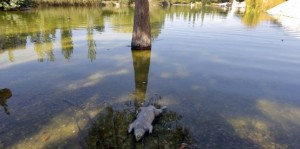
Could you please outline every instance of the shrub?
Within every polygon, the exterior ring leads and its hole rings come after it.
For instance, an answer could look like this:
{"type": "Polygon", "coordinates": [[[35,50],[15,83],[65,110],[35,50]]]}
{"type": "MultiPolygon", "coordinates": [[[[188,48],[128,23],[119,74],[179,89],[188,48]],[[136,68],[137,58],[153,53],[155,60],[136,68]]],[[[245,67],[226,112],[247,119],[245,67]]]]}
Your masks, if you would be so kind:
{"type": "Polygon", "coordinates": [[[27,7],[30,3],[29,1],[31,0],[2,0],[0,3],[0,9],[8,10],[13,9],[15,9],[23,7],[27,7]]]}

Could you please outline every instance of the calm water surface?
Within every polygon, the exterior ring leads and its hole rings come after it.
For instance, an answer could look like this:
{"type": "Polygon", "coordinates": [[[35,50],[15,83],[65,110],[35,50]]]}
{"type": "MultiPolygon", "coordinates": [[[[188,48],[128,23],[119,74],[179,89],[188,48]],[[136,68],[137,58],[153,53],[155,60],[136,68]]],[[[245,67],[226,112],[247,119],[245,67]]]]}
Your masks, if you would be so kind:
{"type": "Polygon", "coordinates": [[[0,148],[168,148],[177,149],[182,142],[186,142],[190,148],[229,149],[238,148],[289,148],[293,149],[300,148],[300,37],[300,32],[288,30],[277,21],[264,14],[245,13],[214,8],[171,7],[173,8],[151,8],[151,17],[152,35],[153,41],[152,50],[136,51],[130,49],[133,15],[133,10],[129,8],[102,9],[92,8],[52,8],[22,12],[0,12],[0,89],[9,88],[12,98],[7,90],[1,90],[0,133],[0,148]],[[169,108],[155,121],[153,134],[147,135],[142,142],[135,142],[132,135],[127,133],[128,124],[133,121],[136,109],[141,106],[151,104],[161,106],[165,105],[169,108]]]}

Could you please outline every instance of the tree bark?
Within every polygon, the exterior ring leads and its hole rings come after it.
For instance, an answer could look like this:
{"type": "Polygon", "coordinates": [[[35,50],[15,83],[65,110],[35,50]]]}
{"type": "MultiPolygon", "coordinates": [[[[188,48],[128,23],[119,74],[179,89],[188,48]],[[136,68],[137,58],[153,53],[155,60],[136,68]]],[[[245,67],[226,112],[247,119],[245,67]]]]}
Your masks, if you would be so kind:
{"type": "Polygon", "coordinates": [[[148,0],[135,0],[135,7],[134,22],[133,29],[132,40],[131,45],[132,49],[141,50],[147,50],[151,49],[151,34],[150,21],[149,8],[149,4],[148,0]]]}

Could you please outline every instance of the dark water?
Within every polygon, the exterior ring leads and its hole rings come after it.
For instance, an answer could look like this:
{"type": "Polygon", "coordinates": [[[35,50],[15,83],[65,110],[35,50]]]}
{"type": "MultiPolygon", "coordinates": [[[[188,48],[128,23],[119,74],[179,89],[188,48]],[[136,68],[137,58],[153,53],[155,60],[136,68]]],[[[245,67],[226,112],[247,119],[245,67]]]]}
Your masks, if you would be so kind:
{"type": "Polygon", "coordinates": [[[152,50],[134,51],[130,47],[133,17],[133,10],[128,8],[52,8],[22,12],[0,12],[0,89],[7,88],[13,94],[10,98],[8,90],[1,90],[0,132],[0,148],[132,148],[178,148],[182,142],[187,143],[189,148],[207,148],[212,149],[239,148],[300,148],[300,77],[300,32],[288,30],[277,21],[262,13],[252,14],[215,8],[171,7],[173,8],[151,8],[152,39],[153,38],[152,50]],[[154,122],[154,133],[146,136],[142,142],[135,142],[132,135],[127,133],[128,124],[133,121],[135,110],[142,105],[168,106],[166,111],[154,122]]]}

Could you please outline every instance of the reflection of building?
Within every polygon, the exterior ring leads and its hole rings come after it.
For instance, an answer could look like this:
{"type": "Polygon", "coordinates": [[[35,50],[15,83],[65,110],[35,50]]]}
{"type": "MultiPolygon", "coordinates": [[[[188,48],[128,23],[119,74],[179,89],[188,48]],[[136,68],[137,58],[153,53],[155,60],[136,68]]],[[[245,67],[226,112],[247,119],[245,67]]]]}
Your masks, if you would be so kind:
{"type": "Polygon", "coordinates": [[[300,19],[300,1],[298,0],[290,0],[288,1],[287,1],[267,11],[270,14],[280,16],[284,16],[289,17],[296,18],[300,19]]]}
{"type": "Polygon", "coordinates": [[[291,35],[292,36],[293,36],[300,39],[300,19],[288,17],[282,16],[280,17],[277,18],[277,19],[283,27],[285,32],[291,35]]]}
{"type": "Polygon", "coordinates": [[[5,112],[5,113],[9,115],[10,113],[7,108],[8,106],[6,103],[8,99],[12,96],[12,94],[10,90],[5,88],[6,89],[0,89],[0,105],[4,108],[5,112]]]}
{"type": "Polygon", "coordinates": [[[300,36],[300,8],[299,10],[300,5],[300,1],[298,0],[289,0],[267,11],[270,14],[276,16],[277,20],[281,23],[287,33],[292,34],[292,36],[296,36],[298,39],[300,36]]]}
{"type": "Polygon", "coordinates": [[[147,91],[148,77],[150,65],[151,50],[132,50],[132,56],[134,69],[135,79],[135,96],[136,104],[138,105],[144,101],[146,92],[147,91]]]}

